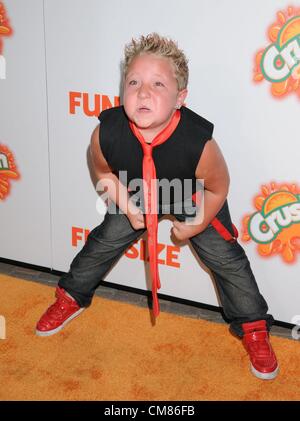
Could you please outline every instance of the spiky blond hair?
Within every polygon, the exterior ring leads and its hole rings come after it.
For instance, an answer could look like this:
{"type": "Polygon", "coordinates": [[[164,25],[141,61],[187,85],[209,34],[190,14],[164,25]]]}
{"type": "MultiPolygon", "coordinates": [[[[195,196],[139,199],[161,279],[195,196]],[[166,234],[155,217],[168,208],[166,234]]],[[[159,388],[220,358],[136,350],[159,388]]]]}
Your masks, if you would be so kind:
{"type": "Polygon", "coordinates": [[[125,53],[125,57],[123,65],[123,74],[125,78],[129,67],[134,58],[142,54],[155,54],[155,55],[170,59],[174,67],[175,75],[178,85],[178,89],[181,90],[187,88],[189,74],[188,61],[183,51],[179,49],[177,43],[171,39],[161,36],[157,33],[152,33],[145,36],[142,35],[139,39],[132,38],[130,43],[126,44],[124,52],[125,53]]]}

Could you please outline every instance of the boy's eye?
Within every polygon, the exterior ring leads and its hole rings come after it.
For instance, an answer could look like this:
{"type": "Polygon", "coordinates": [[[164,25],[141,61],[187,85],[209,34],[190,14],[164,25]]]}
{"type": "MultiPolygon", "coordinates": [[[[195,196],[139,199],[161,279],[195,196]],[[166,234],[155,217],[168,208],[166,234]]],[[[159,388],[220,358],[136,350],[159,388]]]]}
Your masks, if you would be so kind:
{"type": "Polygon", "coordinates": [[[130,80],[129,83],[129,85],[133,86],[137,84],[137,81],[135,80],[130,80]]]}
{"type": "Polygon", "coordinates": [[[162,83],[159,81],[155,82],[155,85],[158,86],[164,86],[163,83],[162,83]]]}

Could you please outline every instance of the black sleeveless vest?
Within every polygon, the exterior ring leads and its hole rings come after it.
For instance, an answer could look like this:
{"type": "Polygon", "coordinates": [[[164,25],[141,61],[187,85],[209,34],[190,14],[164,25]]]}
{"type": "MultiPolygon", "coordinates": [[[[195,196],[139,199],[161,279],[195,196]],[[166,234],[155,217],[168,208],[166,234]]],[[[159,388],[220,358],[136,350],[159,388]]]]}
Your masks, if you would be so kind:
{"type": "MultiPolygon", "coordinates": [[[[196,168],[206,142],[212,138],[214,125],[188,108],[183,106],[180,110],[181,116],[179,123],[175,130],[169,138],[164,143],[153,148],[153,159],[155,164],[157,179],[159,183],[164,179],[172,185],[172,181],[181,182],[182,190],[178,193],[178,189],[172,189],[169,198],[162,194],[160,187],[158,190],[158,203],[163,205],[170,204],[185,200],[198,190],[200,186],[195,177],[196,168]],[[192,181],[185,181],[186,187],[184,189],[184,180],[190,180],[192,181]]],[[[113,173],[117,175],[122,183],[128,187],[132,187],[132,180],[137,179],[141,180],[143,178],[142,173],[143,151],[140,143],[133,133],[130,128],[128,120],[123,105],[102,111],[98,117],[100,121],[100,146],[103,154],[113,173]],[[119,177],[120,170],[126,172],[126,176],[119,177]]]]}

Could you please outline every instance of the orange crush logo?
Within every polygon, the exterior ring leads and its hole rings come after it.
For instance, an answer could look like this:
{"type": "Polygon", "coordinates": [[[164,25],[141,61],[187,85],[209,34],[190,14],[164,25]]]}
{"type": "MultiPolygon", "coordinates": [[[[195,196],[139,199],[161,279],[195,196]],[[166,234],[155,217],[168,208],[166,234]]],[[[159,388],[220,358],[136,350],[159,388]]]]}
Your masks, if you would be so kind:
{"type": "Polygon", "coordinates": [[[259,50],[255,58],[254,81],[259,82],[266,80],[271,83],[271,93],[276,98],[281,98],[295,91],[300,98],[300,9],[296,9],[288,6],[287,11],[281,11],[277,13],[277,21],[270,26],[268,30],[268,38],[273,43],[263,49],[259,50]]]}
{"type": "Polygon", "coordinates": [[[0,4],[0,55],[2,54],[3,46],[3,44],[2,37],[7,36],[11,36],[13,32],[8,20],[5,8],[3,3],[1,1],[0,4]]]}
{"type": "Polygon", "coordinates": [[[254,198],[254,204],[258,212],[243,217],[243,225],[242,240],[247,241],[254,240],[258,245],[258,253],[263,257],[268,257],[275,254],[280,254],[286,263],[294,263],[296,260],[296,253],[300,251],[300,188],[295,184],[283,184],[279,185],[273,182],[268,185],[261,186],[261,193],[254,198]]]}
{"type": "Polygon", "coordinates": [[[19,179],[20,175],[17,169],[15,164],[13,155],[9,149],[5,146],[0,144],[0,200],[4,200],[10,193],[10,179],[19,179]]]}
{"type": "Polygon", "coordinates": [[[114,96],[113,100],[110,100],[108,96],[103,94],[95,94],[92,96],[85,92],[81,92],[71,91],[69,94],[69,114],[76,114],[78,109],[82,109],[84,114],[90,117],[99,115],[101,111],[114,107],[119,106],[120,104],[120,96],[114,96]]]}
{"type": "MultiPolygon", "coordinates": [[[[158,243],[158,263],[164,265],[170,266],[171,267],[180,268],[179,256],[180,252],[180,247],[171,245],[158,243]]],[[[133,245],[128,248],[125,253],[125,257],[132,259],[138,259],[144,261],[149,261],[149,257],[147,252],[146,241],[142,239],[134,242],[133,245]]],[[[72,226],[72,247],[78,247],[79,243],[86,242],[88,236],[90,231],[86,229],[79,227],[72,226]]]]}

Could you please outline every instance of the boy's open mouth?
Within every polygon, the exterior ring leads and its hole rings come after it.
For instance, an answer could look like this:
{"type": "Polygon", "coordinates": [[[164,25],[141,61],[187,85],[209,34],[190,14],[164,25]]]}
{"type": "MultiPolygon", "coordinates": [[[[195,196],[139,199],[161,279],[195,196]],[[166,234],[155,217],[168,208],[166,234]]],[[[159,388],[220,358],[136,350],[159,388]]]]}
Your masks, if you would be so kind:
{"type": "Polygon", "coordinates": [[[142,106],[138,108],[138,111],[143,111],[141,112],[146,111],[151,111],[150,108],[143,106],[142,106]]]}

